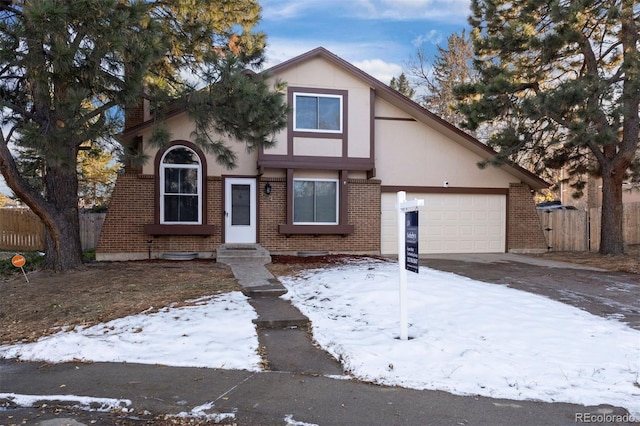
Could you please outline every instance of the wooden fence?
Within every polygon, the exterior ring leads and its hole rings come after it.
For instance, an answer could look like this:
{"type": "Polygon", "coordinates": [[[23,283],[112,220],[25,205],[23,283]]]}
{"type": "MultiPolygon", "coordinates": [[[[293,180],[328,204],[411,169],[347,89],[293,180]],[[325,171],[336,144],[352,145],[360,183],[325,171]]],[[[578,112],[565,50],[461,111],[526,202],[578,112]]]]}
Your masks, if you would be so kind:
{"type": "Polygon", "coordinates": [[[545,235],[547,239],[547,249],[555,251],[585,251],[589,250],[589,219],[586,211],[576,210],[564,210],[556,209],[554,210],[540,210],[538,212],[545,235]]]}
{"type": "Polygon", "coordinates": [[[0,250],[30,251],[41,250],[44,248],[44,226],[38,217],[28,209],[20,208],[0,208],[0,250]]]}
{"type": "Polygon", "coordinates": [[[98,243],[102,227],[106,217],[106,213],[82,213],[79,215],[80,223],[80,237],[82,248],[82,250],[92,249],[96,247],[98,243]]]}
{"type": "MultiPolygon", "coordinates": [[[[31,210],[24,208],[0,208],[0,250],[17,251],[35,251],[44,249],[44,226],[40,220],[31,210]]],[[[80,225],[80,237],[83,250],[95,248],[98,242],[102,226],[106,217],[106,213],[83,213],[79,215],[80,225]]]]}
{"type": "MultiPolygon", "coordinates": [[[[599,250],[601,230],[601,207],[588,209],[590,211],[572,210],[560,210],[538,211],[542,226],[544,230],[549,250],[558,251],[595,251],[599,250]]],[[[626,245],[640,244],[640,203],[625,203],[623,207],[623,238],[626,245]]]]}

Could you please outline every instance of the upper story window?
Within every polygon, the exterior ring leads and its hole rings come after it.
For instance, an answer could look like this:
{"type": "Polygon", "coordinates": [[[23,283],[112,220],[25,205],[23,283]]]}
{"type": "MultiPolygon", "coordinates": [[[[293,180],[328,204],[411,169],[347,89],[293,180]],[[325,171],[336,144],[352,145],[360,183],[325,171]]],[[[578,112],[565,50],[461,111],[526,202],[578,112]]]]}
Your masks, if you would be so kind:
{"type": "Polygon", "coordinates": [[[160,162],[160,224],[202,224],[202,215],[202,165],[199,157],[192,149],[180,145],[176,145],[165,152],[160,162]]]}
{"type": "Polygon", "coordinates": [[[338,223],[338,180],[299,179],[295,179],[293,191],[293,212],[294,224],[323,224],[330,225],[338,223]]]}
{"type": "Polygon", "coordinates": [[[343,125],[342,121],[343,97],[339,95],[334,95],[307,93],[294,93],[294,131],[301,131],[319,132],[334,133],[341,133],[343,125]]]}

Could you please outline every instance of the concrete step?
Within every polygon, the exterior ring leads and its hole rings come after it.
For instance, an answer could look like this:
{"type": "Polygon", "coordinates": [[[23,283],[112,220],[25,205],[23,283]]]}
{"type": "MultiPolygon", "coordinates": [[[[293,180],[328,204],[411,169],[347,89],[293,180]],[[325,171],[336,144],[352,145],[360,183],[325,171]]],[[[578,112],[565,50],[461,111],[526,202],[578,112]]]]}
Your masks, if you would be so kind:
{"type": "Polygon", "coordinates": [[[277,329],[291,327],[307,328],[310,324],[310,320],[289,302],[282,299],[270,297],[255,297],[248,300],[258,315],[257,319],[253,321],[259,329],[277,329]]]}
{"type": "Polygon", "coordinates": [[[272,297],[276,298],[286,294],[288,290],[283,286],[276,280],[276,282],[268,284],[248,287],[246,287],[241,291],[245,296],[254,298],[261,297],[272,297]]]}
{"type": "Polygon", "coordinates": [[[243,262],[249,260],[253,260],[262,262],[265,264],[271,262],[271,257],[268,251],[258,244],[222,244],[216,251],[216,261],[222,263],[234,263],[243,262]]]}

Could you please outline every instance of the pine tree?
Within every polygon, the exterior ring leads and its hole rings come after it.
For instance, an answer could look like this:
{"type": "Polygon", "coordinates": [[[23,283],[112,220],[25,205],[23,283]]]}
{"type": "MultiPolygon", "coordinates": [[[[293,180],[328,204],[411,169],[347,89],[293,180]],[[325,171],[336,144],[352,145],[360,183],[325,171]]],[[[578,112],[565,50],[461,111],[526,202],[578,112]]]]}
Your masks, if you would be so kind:
{"type": "Polygon", "coordinates": [[[411,99],[415,96],[415,90],[412,88],[410,83],[403,71],[400,76],[396,80],[396,77],[392,77],[389,86],[393,89],[399,92],[405,96],[411,99]]]}
{"type": "Polygon", "coordinates": [[[417,79],[419,85],[425,89],[426,94],[421,97],[420,102],[424,107],[445,120],[459,127],[464,120],[464,116],[457,112],[457,102],[454,91],[455,87],[460,84],[473,82],[477,78],[472,66],[473,55],[473,48],[469,37],[464,30],[461,34],[451,34],[447,39],[447,44],[446,48],[438,46],[436,55],[431,66],[424,49],[419,49],[409,63],[409,71],[412,76],[417,79]]]}
{"type": "Polygon", "coordinates": [[[585,184],[581,177],[586,173],[601,176],[603,199],[600,252],[604,254],[618,254],[624,251],[622,231],[622,182],[638,162],[637,151],[640,126],[639,108],[640,98],[640,44],[638,3],[630,0],[535,1],[531,0],[472,0],[473,43],[476,58],[474,65],[480,76],[479,83],[459,86],[462,109],[472,130],[487,122],[497,127],[488,144],[500,152],[499,161],[510,161],[525,151],[538,160],[538,168],[566,169],[574,178],[574,186],[579,192],[585,184]]]}
{"type": "Polygon", "coordinates": [[[78,170],[79,188],[78,197],[81,205],[85,207],[105,207],[115,184],[117,173],[120,168],[119,164],[115,162],[113,155],[108,151],[101,149],[96,146],[87,146],[88,149],[84,149],[79,152],[78,161],[78,170]]]}
{"type": "MultiPolygon", "coordinates": [[[[260,6],[254,0],[17,0],[0,3],[0,122],[0,170],[12,191],[41,218],[46,228],[44,267],[59,271],[74,269],[82,264],[78,216],[78,184],[77,165],[80,145],[111,138],[121,130],[118,112],[134,106],[144,97],[149,100],[160,116],[170,102],[181,103],[197,117],[197,140],[207,150],[217,155],[220,162],[233,167],[225,140],[212,140],[207,133],[213,127],[223,135],[232,135],[252,148],[272,142],[274,132],[286,125],[286,107],[282,93],[272,90],[264,75],[246,72],[247,68],[258,67],[262,64],[266,35],[252,30],[260,17],[260,6]],[[10,144],[33,152],[33,157],[42,161],[41,175],[42,189],[33,186],[21,172],[9,148],[10,144]],[[194,108],[205,103],[209,108],[194,108]]],[[[155,131],[157,144],[165,142],[166,132],[155,131]]]]}

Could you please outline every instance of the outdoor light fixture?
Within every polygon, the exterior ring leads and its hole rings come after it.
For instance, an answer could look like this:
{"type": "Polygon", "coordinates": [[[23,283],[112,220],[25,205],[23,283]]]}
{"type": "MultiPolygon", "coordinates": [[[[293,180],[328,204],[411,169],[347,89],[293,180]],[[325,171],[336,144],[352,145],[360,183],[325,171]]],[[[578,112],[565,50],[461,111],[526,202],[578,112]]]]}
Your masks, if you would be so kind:
{"type": "Polygon", "coordinates": [[[266,195],[270,195],[272,191],[272,187],[270,183],[266,183],[265,188],[264,186],[264,191],[266,195]]]}

